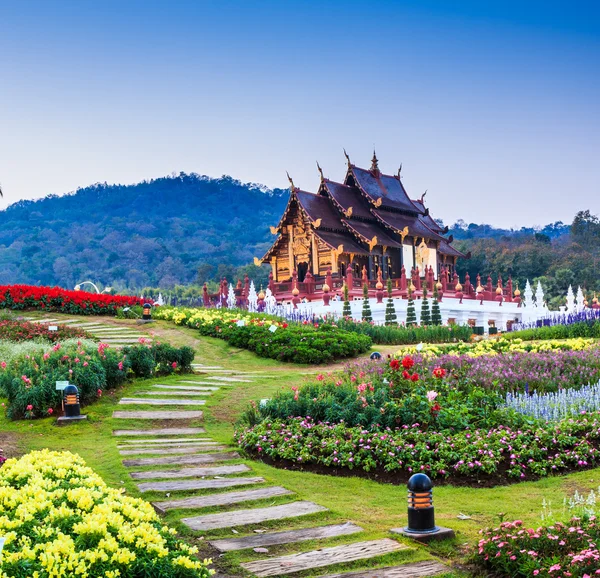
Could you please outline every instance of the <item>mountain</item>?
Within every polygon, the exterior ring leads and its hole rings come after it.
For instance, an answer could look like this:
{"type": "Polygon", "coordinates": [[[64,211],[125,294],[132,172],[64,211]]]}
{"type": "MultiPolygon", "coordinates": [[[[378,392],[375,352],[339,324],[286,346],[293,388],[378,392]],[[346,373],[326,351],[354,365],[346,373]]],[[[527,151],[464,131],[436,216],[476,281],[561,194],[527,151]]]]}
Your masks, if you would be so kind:
{"type": "Polygon", "coordinates": [[[250,264],[255,256],[262,256],[272,241],[268,226],[277,224],[286,206],[288,191],[270,190],[255,184],[245,184],[226,176],[216,179],[198,175],[181,173],[132,185],[97,184],[63,196],[52,195],[37,201],[21,201],[0,212],[0,284],[21,283],[73,286],[86,279],[123,289],[132,289],[150,285],[166,287],[198,281],[198,268],[202,266],[205,274],[216,276],[220,264],[223,275],[229,272],[228,268],[250,264]]]}

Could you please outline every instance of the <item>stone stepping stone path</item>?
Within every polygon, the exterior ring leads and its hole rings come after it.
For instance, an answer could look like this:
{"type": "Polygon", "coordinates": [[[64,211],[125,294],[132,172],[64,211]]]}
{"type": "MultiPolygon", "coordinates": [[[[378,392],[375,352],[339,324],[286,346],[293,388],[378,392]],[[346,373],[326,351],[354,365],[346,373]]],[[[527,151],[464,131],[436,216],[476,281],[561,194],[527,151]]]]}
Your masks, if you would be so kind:
{"type": "Polygon", "coordinates": [[[123,398],[119,401],[119,405],[156,405],[160,406],[179,405],[189,406],[202,405],[206,404],[206,400],[170,399],[144,398],[123,398]]]}
{"type": "Polygon", "coordinates": [[[177,509],[194,509],[221,506],[227,506],[243,502],[266,499],[293,494],[294,493],[282,487],[273,487],[250,490],[223,493],[201,496],[187,498],[162,502],[154,502],[153,505],[160,513],[164,513],[170,510],[177,509]]]}
{"type": "Polygon", "coordinates": [[[304,541],[325,539],[334,537],[362,532],[362,528],[349,522],[342,524],[331,525],[279,532],[269,532],[237,538],[215,540],[209,541],[212,546],[221,552],[225,552],[230,551],[300,542],[304,541]]]}
{"type": "Polygon", "coordinates": [[[203,411],[114,411],[112,415],[113,418],[122,419],[133,419],[168,420],[181,419],[185,420],[194,419],[202,419],[203,415],[203,411]]]}
{"type": "Polygon", "coordinates": [[[285,519],[308,515],[326,511],[326,508],[309,501],[297,501],[288,504],[263,508],[240,510],[215,514],[211,514],[188,518],[184,518],[180,521],[193,530],[204,531],[248,525],[253,524],[257,524],[268,521],[285,519]]]}
{"type": "Polygon", "coordinates": [[[157,435],[162,436],[185,435],[202,434],[206,433],[204,428],[194,427],[190,427],[186,428],[163,428],[139,430],[114,430],[112,435],[119,436],[152,436],[157,435]]]}
{"type": "Polygon", "coordinates": [[[376,569],[364,571],[360,571],[337,574],[329,574],[325,576],[321,576],[321,578],[423,578],[449,572],[450,569],[445,565],[433,560],[429,560],[420,562],[376,569]]]}
{"type": "Polygon", "coordinates": [[[221,478],[178,481],[154,482],[146,482],[137,485],[141,492],[153,491],[162,492],[181,491],[228,488],[236,486],[256,484],[265,482],[264,478],[260,477],[244,477],[240,478],[221,478]]]}
{"type": "Polygon", "coordinates": [[[385,538],[377,540],[373,540],[348,544],[274,558],[244,563],[240,564],[243,568],[259,577],[278,576],[328,566],[373,558],[406,549],[407,546],[389,538],[385,538]]]}
{"type": "Polygon", "coordinates": [[[224,453],[202,454],[190,456],[178,456],[168,457],[146,458],[124,460],[123,464],[128,467],[138,466],[159,465],[191,465],[222,462],[234,459],[239,459],[240,455],[236,452],[226,452],[224,453]]]}
{"type": "Polygon", "coordinates": [[[141,448],[137,447],[133,449],[120,450],[120,455],[139,455],[143,454],[162,455],[187,454],[195,454],[204,453],[210,451],[219,451],[226,450],[228,446],[217,445],[213,445],[210,447],[205,447],[203,452],[201,447],[170,447],[165,449],[156,447],[148,448],[141,448]]]}
{"type": "MultiPolygon", "coordinates": [[[[154,507],[160,515],[171,511],[200,510],[206,508],[227,508],[226,511],[181,518],[181,522],[193,531],[202,532],[247,526],[280,520],[291,520],[328,511],[325,507],[307,500],[299,500],[263,507],[239,508],[238,504],[244,504],[293,496],[294,492],[281,486],[271,486],[220,492],[225,489],[265,483],[265,478],[256,476],[231,477],[253,471],[246,464],[228,464],[224,462],[240,458],[239,454],[209,437],[189,437],[205,433],[204,429],[195,427],[114,430],[114,435],[122,437],[116,447],[122,456],[136,456],[122,461],[125,467],[172,466],[172,469],[134,471],[130,473],[140,492],[156,492],[169,494],[173,492],[199,492],[188,496],[153,502],[154,507]]],[[[206,404],[205,398],[222,387],[253,382],[249,374],[211,366],[193,365],[199,371],[208,373],[196,379],[184,379],[172,384],[153,384],[148,390],[120,400],[118,404],[158,406],[156,411],[114,411],[113,417],[124,419],[202,419],[203,411],[158,409],[165,406],[196,406],[206,404]],[[210,375],[210,371],[221,375],[210,375]]],[[[361,541],[276,557],[265,557],[240,564],[243,569],[257,577],[280,576],[354,562],[365,561],[410,548],[402,543],[390,538],[361,541]]],[[[268,555],[267,547],[321,540],[360,533],[364,530],[358,525],[348,522],[283,531],[268,531],[246,536],[210,540],[210,544],[221,552],[256,548],[268,555]]],[[[320,578],[418,578],[447,572],[448,568],[439,562],[431,561],[404,564],[378,569],[326,575],[320,578]]],[[[113,342],[123,338],[114,336],[113,342]]]]}
{"type": "Polygon", "coordinates": [[[249,467],[243,464],[237,464],[239,465],[220,466],[191,468],[182,468],[178,470],[171,470],[159,471],[155,470],[139,472],[133,472],[129,475],[134,479],[172,479],[192,477],[217,476],[244,473],[251,471],[249,467]]]}

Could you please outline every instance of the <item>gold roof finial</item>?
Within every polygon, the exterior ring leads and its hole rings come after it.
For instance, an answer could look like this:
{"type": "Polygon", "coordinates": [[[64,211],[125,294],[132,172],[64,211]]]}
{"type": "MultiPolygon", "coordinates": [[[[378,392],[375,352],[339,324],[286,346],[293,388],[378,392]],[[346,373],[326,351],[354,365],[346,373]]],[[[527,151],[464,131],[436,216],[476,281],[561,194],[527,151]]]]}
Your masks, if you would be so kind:
{"type": "Polygon", "coordinates": [[[374,150],[372,160],[371,171],[373,172],[377,172],[379,171],[378,162],[378,158],[377,160],[375,149],[374,150]]]}
{"type": "Polygon", "coordinates": [[[320,174],[321,183],[322,182],[325,180],[324,175],[322,169],[317,161],[316,163],[317,165],[318,170],[320,174]]]}
{"type": "Polygon", "coordinates": [[[290,188],[293,193],[296,189],[295,185],[294,184],[293,179],[290,177],[289,172],[286,171],[287,177],[289,181],[290,185],[290,188]]]}
{"type": "Polygon", "coordinates": [[[352,163],[351,162],[349,156],[344,148],[343,150],[348,164],[348,167],[350,167],[352,163]]]}
{"type": "Polygon", "coordinates": [[[402,167],[402,163],[400,163],[400,164],[397,175],[399,180],[403,177],[401,175],[402,167]]]}

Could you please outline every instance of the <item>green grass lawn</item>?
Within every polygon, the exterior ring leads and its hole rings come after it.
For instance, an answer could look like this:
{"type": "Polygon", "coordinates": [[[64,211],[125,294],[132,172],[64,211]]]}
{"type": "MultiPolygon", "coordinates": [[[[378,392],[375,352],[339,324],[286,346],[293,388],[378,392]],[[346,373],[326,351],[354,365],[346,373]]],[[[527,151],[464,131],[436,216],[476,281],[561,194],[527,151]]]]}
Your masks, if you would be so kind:
{"type": "MultiPolygon", "coordinates": [[[[541,523],[542,500],[550,501],[556,513],[561,512],[563,496],[600,487],[600,468],[565,476],[492,488],[438,486],[433,490],[437,524],[453,528],[458,536],[452,543],[434,544],[430,547],[415,545],[413,549],[396,553],[382,560],[386,562],[413,561],[434,556],[460,564],[465,562],[466,545],[475,543],[481,528],[504,520],[521,519],[527,525],[535,526],[541,523]],[[467,521],[456,518],[460,514],[471,516],[467,521]]],[[[388,536],[389,529],[406,525],[406,488],[351,476],[339,477],[276,468],[263,463],[241,458],[238,462],[247,464],[253,470],[245,475],[265,477],[265,485],[280,485],[294,492],[298,498],[314,501],[331,511],[295,520],[260,524],[259,528],[292,529],[322,523],[354,522],[366,529],[363,534],[342,537],[328,541],[327,545],[388,536]]],[[[55,426],[55,419],[10,422],[0,414],[0,446],[17,453],[44,448],[77,452],[111,485],[124,488],[131,494],[151,501],[167,499],[164,493],[149,492],[141,494],[129,476],[117,449],[118,438],[112,437],[112,430],[151,426],[146,422],[115,420],[111,417],[119,398],[148,388],[155,380],[133,382],[104,396],[97,403],[83,409],[89,417],[86,422],[64,427],[55,426]]],[[[238,383],[224,387],[207,398],[204,423],[189,424],[206,427],[207,437],[231,445],[235,422],[250,401],[271,397],[277,390],[298,384],[324,368],[291,365],[260,358],[244,350],[233,349],[221,340],[201,337],[194,330],[159,322],[140,327],[140,331],[178,346],[189,345],[196,350],[196,362],[254,373],[252,383],[238,383]]],[[[207,555],[211,553],[202,540],[195,537],[178,520],[183,517],[211,512],[207,509],[200,511],[189,510],[168,513],[165,519],[201,548],[201,553],[207,555]]],[[[225,571],[239,574],[236,563],[258,557],[253,552],[229,553],[218,560],[219,567],[225,571]]],[[[310,549],[318,545],[306,542],[299,545],[270,547],[270,554],[310,549]]],[[[289,496],[235,506],[239,508],[273,505],[290,501],[289,496]]],[[[207,536],[233,536],[230,529],[210,532],[207,536]]],[[[170,376],[159,381],[166,383],[177,381],[179,377],[170,376]]],[[[108,319],[109,323],[128,324],[133,322],[108,319]]],[[[139,406],[117,406],[122,410],[135,409],[139,406]]],[[[312,575],[324,574],[316,570],[312,575]]]]}

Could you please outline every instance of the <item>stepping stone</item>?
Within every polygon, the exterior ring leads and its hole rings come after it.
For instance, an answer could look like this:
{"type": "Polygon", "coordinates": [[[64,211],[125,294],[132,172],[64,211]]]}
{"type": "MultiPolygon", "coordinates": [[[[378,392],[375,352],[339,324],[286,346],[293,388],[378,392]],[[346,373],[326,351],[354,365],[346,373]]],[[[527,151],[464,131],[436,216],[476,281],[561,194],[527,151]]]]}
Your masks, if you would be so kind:
{"type": "Polygon", "coordinates": [[[253,382],[252,380],[242,379],[234,377],[224,376],[213,376],[211,377],[207,377],[206,379],[210,381],[229,382],[251,383],[253,382]]]}
{"type": "Polygon", "coordinates": [[[200,370],[212,370],[225,369],[221,366],[205,366],[196,364],[192,364],[192,368],[194,368],[200,370]]]}
{"type": "Polygon", "coordinates": [[[202,405],[206,404],[206,400],[168,399],[144,398],[123,398],[119,401],[119,405],[156,405],[160,406],[179,405],[189,406],[202,405]]]}
{"type": "Polygon", "coordinates": [[[243,464],[238,465],[205,467],[195,468],[184,468],[177,470],[156,471],[156,470],[140,472],[133,472],[129,475],[134,479],[153,479],[162,478],[173,479],[191,477],[199,477],[217,475],[225,475],[243,473],[251,471],[249,467],[243,464]]]}
{"type": "Polygon", "coordinates": [[[176,419],[201,419],[203,415],[203,411],[114,411],[111,417],[118,419],[148,419],[153,420],[176,419]]]}
{"type": "Polygon", "coordinates": [[[204,428],[195,428],[163,428],[155,429],[133,430],[114,430],[112,435],[119,436],[138,436],[157,435],[161,436],[180,435],[189,435],[206,433],[204,428]]]}
{"type": "Polygon", "coordinates": [[[279,576],[326,566],[346,563],[358,560],[370,559],[408,548],[407,546],[389,538],[360,542],[326,548],[264,560],[260,560],[240,564],[243,568],[261,578],[269,576],[279,576]]]}
{"type": "Polygon", "coordinates": [[[213,547],[222,552],[252,548],[270,546],[312,540],[317,540],[363,532],[362,528],[349,522],[343,524],[315,527],[289,531],[264,533],[238,538],[215,540],[209,542],[213,547]]]}
{"type": "Polygon", "coordinates": [[[241,478],[205,479],[178,481],[156,482],[146,482],[137,485],[141,492],[152,491],[168,492],[173,491],[184,491],[206,489],[217,489],[243,485],[247,485],[260,483],[264,483],[264,478],[260,477],[243,477],[241,478]]]}
{"type": "Polygon", "coordinates": [[[160,465],[191,465],[211,463],[216,463],[233,459],[239,459],[240,455],[236,452],[229,452],[227,453],[199,454],[200,455],[149,458],[144,458],[123,460],[123,464],[128,467],[137,466],[160,465]]]}
{"type": "Polygon", "coordinates": [[[166,447],[170,444],[177,445],[184,445],[188,442],[210,442],[214,441],[210,438],[159,438],[155,439],[146,439],[124,440],[119,441],[128,445],[123,445],[117,447],[120,449],[124,449],[130,447],[132,447],[137,444],[143,445],[152,444],[159,444],[166,447]]]}
{"type": "Polygon", "coordinates": [[[150,445],[142,445],[145,440],[137,440],[137,443],[117,446],[119,450],[129,450],[131,449],[142,450],[171,449],[181,447],[211,447],[219,444],[213,440],[199,441],[194,440],[186,442],[184,441],[180,442],[176,440],[169,440],[171,443],[164,443],[164,440],[160,440],[156,443],[150,443],[150,445]]]}
{"type": "Polygon", "coordinates": [[[204,382],[192,382],[200,385],[170,385],[156,384],[151,387],[162,389],[171,389],[183,391],[217,391],[221,388],[212,383],[204,382]]]}
{"type": "Polygon", "coordinates": [[[194,396],[207,396],[212,395],[212,391],[202,391],[180,390],[163,390],[161,391],[150,391],[136,392],[140,395],[170,395],[179,396],[183,395],[194,396]]]}
{"type": "Polygon", "coordinates": [[[360,571],[337,574],[329,574],[320,578],[422,578],[450,572],[450,568],[434,560],[428,560],[415,563],[401,565],[397,566],[380,568],[372,570],[360,571]]]}
{"type": "Polygon", "coordinates": [[[130,332],[137,335],[137,333],[132,329],[131,329],[124,327],[118,327],[100,326],[103,328],[94,330],[96,331],[109,332],[130,332]]]}
{"type": "Polygon", "coordinates": [[[218,445],[213,445],[209,447],[202,448],[198,447],[187,447],[151,448],[137,448],[125,450],[120,450],[120,455],[131,455],[146,454],[163,455],[205,453],[209,451],[226,450],[228,446],[218,445]]]}
{"type": "Polygon", "coordinates": [[[309,501],[297,501],[288,504],[264,508],[240,510],[229,512],[225,512],[181,519],[181,521],[192,530],[205,531],[223,528],[227,528],[260,523],[271,520],[277,520],[302,516],[327,511],[327,508],[321,506],[309,501]]]}
{"type": "Polygon", "coordinates": [[[253,490],[249,490],[200,496],[162,502],[153,502],[154,508],[160,513],[165,513],[170,510],[175,509],[189,509],[231,505],[237,503],[271,498],[293,494],[293,492],[281,487],[270,487],[253,490]]]}

